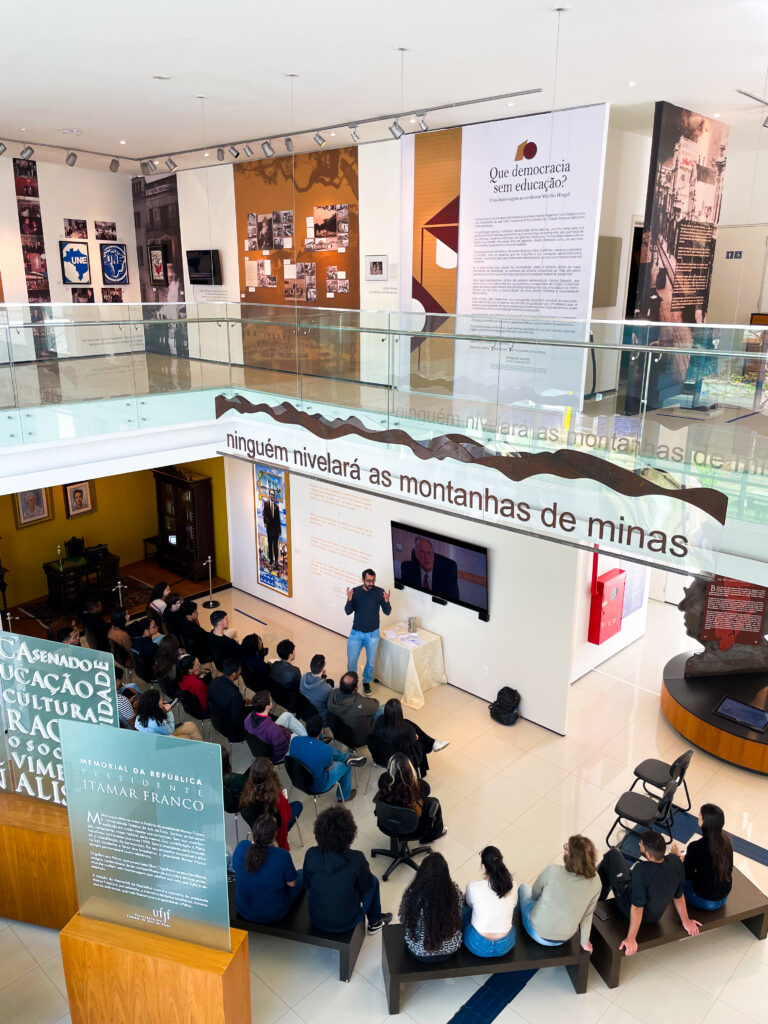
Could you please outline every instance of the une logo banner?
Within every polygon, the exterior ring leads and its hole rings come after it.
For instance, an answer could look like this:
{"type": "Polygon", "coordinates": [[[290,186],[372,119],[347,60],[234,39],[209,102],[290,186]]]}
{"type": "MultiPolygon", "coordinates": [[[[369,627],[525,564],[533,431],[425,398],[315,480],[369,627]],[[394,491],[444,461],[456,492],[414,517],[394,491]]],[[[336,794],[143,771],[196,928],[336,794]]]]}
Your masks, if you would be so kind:
{"type": "Polygon", "coordinates": [[[119,285],[128,283],[126,245],[112,243],[101,246],[102,273],[104,285],[119,285]]]}
{"type": "Polygon", "coordinates": [[[87,242],[69,242],[59,241],[63,284],[86,285],[91,283],[89,254],[87,242]]]}

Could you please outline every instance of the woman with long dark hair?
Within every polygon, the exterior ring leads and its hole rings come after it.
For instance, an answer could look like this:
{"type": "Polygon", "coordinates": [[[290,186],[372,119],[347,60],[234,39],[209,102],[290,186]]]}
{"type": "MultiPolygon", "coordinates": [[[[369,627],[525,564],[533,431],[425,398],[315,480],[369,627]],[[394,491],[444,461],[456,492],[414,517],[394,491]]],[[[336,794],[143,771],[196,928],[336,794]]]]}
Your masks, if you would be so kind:
{"type": "Polygon", "coordinates": [[[517,886],[511,874],[504,863],[501,852],[495,846],[486,846],[481,853],[482,879],[468,882],[465,895],[465,905],[462,916],[464,945],[474,954],[481,957],[492,957],[504,955],[510,951],[515,944],[516,932],[512,922],[517,899],[517,886]]]}
{"type": "Polygon", "coordinates": [[[178,685],[180,690],[185,691],[195,697],[199,704],[201,713],[206,715],[208,707],[208,687],[204,677],[208,674],[203,670],[198,658],[190,654],[180,659],[179,664],[180,679],[178,685]]]}
{"type": "Polygon", "coordinates": [[[301,872],[297,873],[289,852],[274,845],[277,827],[273,814],[266,813],[254,820],[249,838],[240,842],[235,849],[231,863],[235,874],[236,904],[238,914],[248,920],[260,923],[278,921],[286,915],[302,890],[301,872]]]}
{"type": "Polygon", "coordinates": [[[430,796],[430,787],[426,781],[418,778],[412,762],[405,753],[394,753],[390,759],[387,771],[380,776],[378,784],[379,788],[374,801],[411,809],[419,816],[419,825],[412,837],[422,841],[432,841],[445,835],[447,830],[444,828],[440,804],[437,798],[430,796]]]}
{"type": "Polygon", "coordinates": [[[447,863],[440,853],[431,853],[421,863],[413,880],[404,893],[399,910],[400,921],[405,930],[405,944],[409,951],[416,959],[428,962],[435,962],[449,959],[462,945],[462,917],[463,897],[460,889],[451,878],[447,863]]]}
{"type": "Polygon", "coordinates": [[[201,740],[200,732],[194,722],[184,722],[176,728],[171,711],[172,705],[162,701],[160,692],[156,689],[150,689],[141,694],[136,705],[136,716],[134,727],[136,731],[164,735],[174,735],[178,737],[201,740]]]}
{"type": "Polygon", "coordinates": [[[278,846],[289,851],[288,832],[304,809],[300,801],[288,802],[280,787],[279,779],[270,760],[266,758],[255,758],[249,770],[248,778],[243,789],[238,809],[248,824],[252,827],[256,819],[266,812],[274,817],[277,826],[276,839],[278,846]]]}
{"type": "Polygon", "coordinates": [[[153,683],[158,686],[167,694],[173,697],[177,696],[178,687],[181,677],[181,670],[179,664],[180,651],[178,642],[174,636],[169,635],[163,637],[158,645],[153,667],[153,683]]]}
{"type": "Polygon", "coordinates": [[[708,803],[701,806],[698,821],[702,834],[702,838],[689,843],[684,857],[675,843],[670,850],[683,859],[685,870],[684,896],[689,905],[702,909],[716,909],[724,905],[732,888],[733,850],[730,838],[724,831],[724,813],[719,806],[708,803]]]}
{"type": "Polygon", "coordinates": [[[384,742],[392,751],[407,754],[421,777],[425,776],[429,768],[427,756],[431,752],[440,750],[449,745],[447,741],[435,740],[424,731],[420,726],[404,717],[401,701],[394,697],[385,703],[383,713],[374,723],[374,734],[384,742]]]}

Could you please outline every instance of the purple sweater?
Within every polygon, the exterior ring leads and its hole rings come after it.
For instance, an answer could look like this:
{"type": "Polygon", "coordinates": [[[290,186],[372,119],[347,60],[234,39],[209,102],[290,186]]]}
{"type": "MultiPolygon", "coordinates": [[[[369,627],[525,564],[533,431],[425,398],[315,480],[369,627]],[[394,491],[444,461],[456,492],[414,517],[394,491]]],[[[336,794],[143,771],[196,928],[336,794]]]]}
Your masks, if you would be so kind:
{"type": "Polygon", "coordinates": [[[275,723],[268,715],[260,716],[253,712],[245,718],[245,730],[272,748],[271,760],[275,763],[283,760],[288,751],[292,734],[288,729],[275,723]]]}

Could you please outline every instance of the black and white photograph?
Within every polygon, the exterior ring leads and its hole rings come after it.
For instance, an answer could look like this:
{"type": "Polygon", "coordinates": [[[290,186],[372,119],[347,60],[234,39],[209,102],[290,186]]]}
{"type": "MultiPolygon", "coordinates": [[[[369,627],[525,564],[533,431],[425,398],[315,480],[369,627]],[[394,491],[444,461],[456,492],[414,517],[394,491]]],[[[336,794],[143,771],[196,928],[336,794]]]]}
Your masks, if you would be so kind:
{"type": "Polygon", "coordinates": [[[313,278],[312,280],[311,286],[308,282],[306,290],[306,302],[317,302],[317,291],[315,281],[313,278]]]}
{"type": "Polygon", "coordinates": [[[85,220],[65,218],[63,222],[64,226],[64,237],[70,239],[87,239],[87,223],[85,220]]]}
{"type": "Polygon", "coordinates": [[[272,214],[258,214],[258,236],[259,247],[262,251],[274,249],[273,240],[272,214]]]}
{"type": "Polygon", "coordinates": [[[19,528],[54,519],[50,488],[37,488],[15,493],[12,498],[16,528],[19,528]]]}
{"type": "Polygon", "coordinates": [[[78,304],[94,303],[94,289],[89,287],[74,287],[71,291],[73,303],[78,304]]]}
{"type": "Polygon", "coordinates": [[[256,239],[258,236],[259,225],[258,224],[258,215],[255,213],[247,213],[247,228],[248,238],[256,239]]]}
{"type": "Polygon", "coordinates": [[[95,496],[94,481],[86,481],[63,486],[66,517],[71,518],[94,512],[96,507],[95,502],[95,496]]]}
{"type": "Polygon", "coordinates": [[[94,223],[96,240],[103,241],[117,241],[117,227],[115,222],[95,221],[94,223]]]}
{"type": "Polygon", "coordinates": [[[316,251],[315,240],[314,238],[306,238],[304,244],[304,251],[308,252],[312,252],[316,251]]]}
{"type": "Polygon", "coordinates": [[[268,278],[271,265],[270,261],[264,260],[256,260],[257,276],[257,287],[264,288],[269,287],[268,278]]]}
{"type": "Polygon", "coordinates": [[[103,287],[101,290],[101,299],[102,303],[123,303],[123,293],[122,288],[116,287],[103,287]]]}
{"type": "Polygon", "coordinates": [[[365,256],[365,281],[386,281],[388,278],[388,256],[383,255],[365,256]]]}
{"type": "Polygon", "coordinates": [[[336,284],[336,291],[339,293],[350,293],[350,283],[348,279],[339,279],[335,282],[336,284]]]}
{"type": "Polygon", "coordinates": [[[259,238],[255,235],[254,237],[247,239],[247,251],[260,251],[262,247],[259,243],[259,238]]]}
{"type": "Polygon", "coordinates": [[[316,263],[301,262],[296,264],[296,275],[298,279],[315,280],[316,278],[316,263]]]}

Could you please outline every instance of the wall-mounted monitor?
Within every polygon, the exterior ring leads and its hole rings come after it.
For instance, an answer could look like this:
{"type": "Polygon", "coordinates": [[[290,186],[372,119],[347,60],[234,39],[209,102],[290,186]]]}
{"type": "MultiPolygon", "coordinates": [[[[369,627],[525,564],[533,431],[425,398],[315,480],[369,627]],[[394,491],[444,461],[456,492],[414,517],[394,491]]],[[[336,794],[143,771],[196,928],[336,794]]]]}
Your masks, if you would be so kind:
{"type": "Polygon", "coordinates": [[[219,250],[213,249],[206,249],[202,250],[186,250],[187,265],[191,285],[222,285],[222,279],[219,250]]]}
{"type": "Polygon", "coordinates": [[[448,602],[457,604],[477,612],[484,621],[488,621],[488,555],[487,548],[403,524],[391,522],[394,580],[397,589],[408,587],[432,595],[435,602],[444,604],[448,602]]]}

